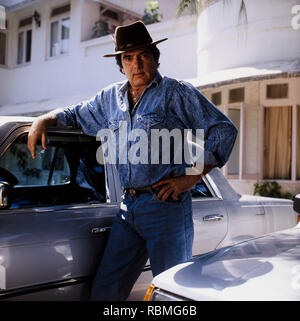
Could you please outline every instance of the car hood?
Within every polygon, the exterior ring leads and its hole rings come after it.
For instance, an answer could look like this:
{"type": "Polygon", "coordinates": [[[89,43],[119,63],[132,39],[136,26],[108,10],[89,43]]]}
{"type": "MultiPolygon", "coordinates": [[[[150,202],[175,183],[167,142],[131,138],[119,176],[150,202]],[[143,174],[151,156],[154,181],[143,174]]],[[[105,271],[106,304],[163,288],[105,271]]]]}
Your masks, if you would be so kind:
{"type": "Polygon", "coordinates": [[[300,226],[299,224],[294,228],[274,233],[229,247],[207,253],[186,263],[178,265],[160,274],[153,279],[153,284],[159,288],[186,298],[198,301],[203,300],[300,300],[300,226]]]}

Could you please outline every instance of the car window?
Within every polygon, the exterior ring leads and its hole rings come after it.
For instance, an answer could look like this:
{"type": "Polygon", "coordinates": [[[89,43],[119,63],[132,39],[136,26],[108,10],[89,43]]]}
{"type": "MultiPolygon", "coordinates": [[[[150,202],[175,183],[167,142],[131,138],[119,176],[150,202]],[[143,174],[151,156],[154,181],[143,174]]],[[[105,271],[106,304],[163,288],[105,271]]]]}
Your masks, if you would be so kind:
{"type": "Polygon", "coordinates": [[[5,182],[10,186],[9,190],[10,208],[17,208],[56,205],[92,202],[106,202],[105,170],[103,165],[98,164],[96,154],[101,144],[95,140],[95,138],[78,134],[68,134],[48,133],[47,148],[45,151],[40,145],[37,146],[35,159],[32,158],[27,148],[27,135],[22,135],[15,140],[0,158],[0,181],[5,182]]]}
{"type": "Polygon", "coordinates": [[[209,189],[208,188],[205,183],[202,179],[200,179],[195,186],[191,189],[191,193],[193,198],[210,197],[212,197],[213,196],[209,189]]]}
{"type": "Polygon", "coordinates": [[[0,167],[1,167],[14,174],[17,180],[17,186],[21,186],[36,185],[40,186],[64,184],[70,182],[70,169],[64,153],[64,149],[60,146],[52,146],[48,143],[47,149],[45,151],[39,144],[37,147],[36,154],[36,158],[33,160],[28,150],[26,141],[24,138],[20,138],[10,147],[0,160],[0,167]]]}

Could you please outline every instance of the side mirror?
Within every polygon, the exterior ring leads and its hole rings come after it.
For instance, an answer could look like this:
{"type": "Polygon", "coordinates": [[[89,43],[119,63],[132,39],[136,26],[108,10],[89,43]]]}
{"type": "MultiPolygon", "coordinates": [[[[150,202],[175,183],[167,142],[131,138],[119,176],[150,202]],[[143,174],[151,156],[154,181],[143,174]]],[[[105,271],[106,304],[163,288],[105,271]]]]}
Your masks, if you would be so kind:
{"type": "Polygon", "coordinates": [[[297,194],[294,198],[293,208],[295,212],[296,211],[298,213],[300,213],[300,194],[297,194]]]}
{"type": "Polygon", "coordinates": [[[1,183],[0,181],[0,209],[5,209],[10,207],[10,203],[9,192],[10,187],[8,183],[2,181],[1,183]]]}

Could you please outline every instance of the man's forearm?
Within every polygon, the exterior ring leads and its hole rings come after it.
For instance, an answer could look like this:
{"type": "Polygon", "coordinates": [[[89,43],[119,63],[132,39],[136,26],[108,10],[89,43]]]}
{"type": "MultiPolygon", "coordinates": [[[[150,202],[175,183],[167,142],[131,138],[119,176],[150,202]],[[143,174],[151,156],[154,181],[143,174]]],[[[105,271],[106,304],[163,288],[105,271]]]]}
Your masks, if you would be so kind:
{"type": "Polygon", "coordinates": [[[215,166],[208,165],[204,165],[204,168],[201,174],[198,175],[189,175],[193,177],[194,176],[194,182],[192,184],[194,183],[193,187],[194,186],[195,186],[198,181],[205,175],[211,171],[215,166]]]}
{"type": "Polygon", "coordinates": [[[40,116],[35,120],[33,124],[36,123],[37,125],[42,122],[47,128],[50,127],[55,127],[57,124],[57,118],[55,113],[51,112],[44,114],[40,116]]]}

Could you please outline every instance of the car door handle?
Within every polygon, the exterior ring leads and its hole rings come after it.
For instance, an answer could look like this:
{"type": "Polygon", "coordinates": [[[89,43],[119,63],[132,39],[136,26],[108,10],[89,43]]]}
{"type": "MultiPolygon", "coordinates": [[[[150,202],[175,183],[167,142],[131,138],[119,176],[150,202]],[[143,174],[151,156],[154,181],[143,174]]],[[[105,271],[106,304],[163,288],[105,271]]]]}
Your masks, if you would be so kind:
{"type": "Polygon", "coordinates": [[[203,216],[203,221],[217,221],[222,220],[224,216],[220,214],[215,214],[213,215],[208,215],[204,217],[203,216]]]}
{"type": "Polygon", "coordinates": [[[95,227],[97,228],[93,228],[91,231],[92,234],[97,234],[106,232],[110,231],[111,227],[103,227],[99,228],[101,227],[95,227]]]}

